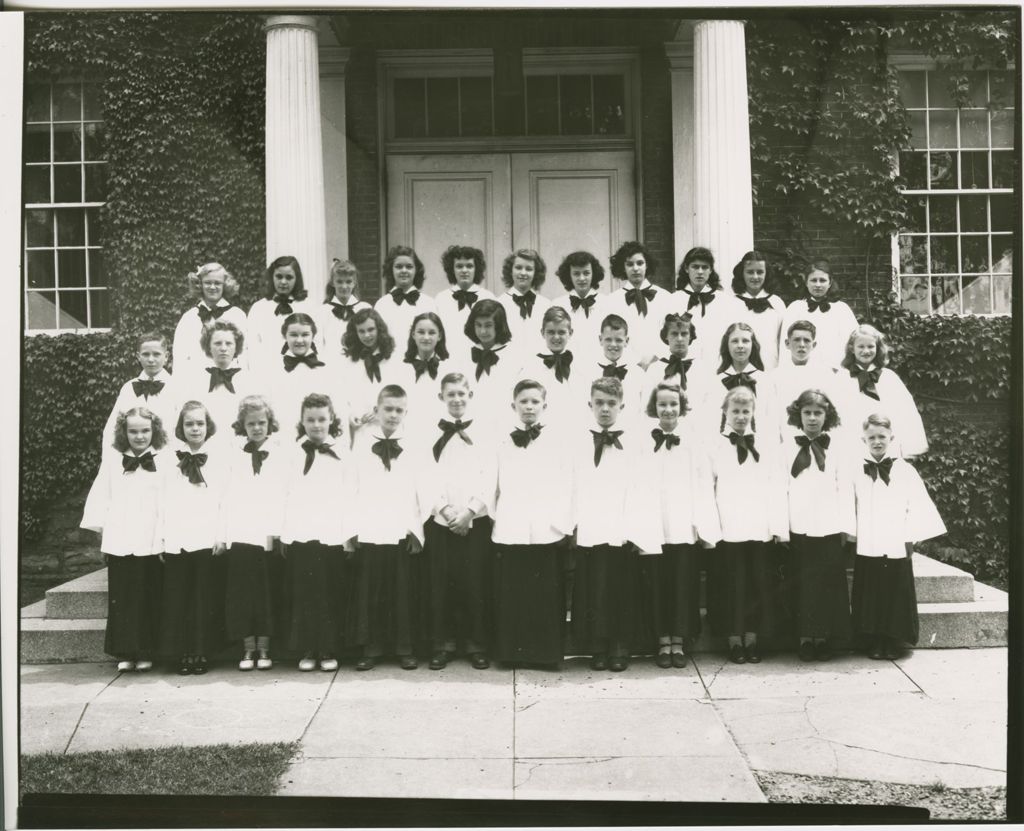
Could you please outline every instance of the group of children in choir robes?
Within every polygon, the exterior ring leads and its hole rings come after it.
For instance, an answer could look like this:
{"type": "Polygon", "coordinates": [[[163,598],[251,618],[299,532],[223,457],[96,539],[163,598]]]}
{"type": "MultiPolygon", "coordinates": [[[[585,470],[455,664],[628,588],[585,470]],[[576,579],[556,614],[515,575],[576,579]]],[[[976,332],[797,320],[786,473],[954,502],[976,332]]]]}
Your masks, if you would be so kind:
{"type": "Polygon", "coordinates": [[[301,656],[299,669],[337,669],[339,655],[353,655],[364,671],[389,654],[410,670],[425,647],[439,670],[461,646],[474,668],[502,662],[554,664],[562,659],[567,573],[572,572],[571,617],[575,649],[591,655],[594,669],[623,670],[632,654],[655,651],[659,667],[686,666],[686,647],[700,634],[700,572],[708,570],[708,622],[728,643],[733,662],[760,662],[759,635],[780,632],[780,614],[795,613],[802,660],[823,660],[853,632],[868,639],[872,657],[892,656],[917,639],[910,543],[945,532],[917,473],[904,459],[927,449],[914,402],[887,363],[884,337],[853,319],[840,359],[819,324],[850,310],[827,295],[833,283],[824,263],[808,272],[806,312],[789,322],[778,298],[765,290],[766,259],[751,251],[735,266],[732,296],[722,292],[710,250],[693,248],[682,261],[676,294],[649,283],[654,260],[640,243],[626,243],[611,259],[611,273],[626,284],[608,296],[596,292],[605,272],[594,256],[575,251],[556,272],[568,293],[551,304],[537,293],[547,268],[535,251],[517,250],[502,265],[507,292],[497,299],[479,285],[486,267],[479,249],[452,246],[442,261],[452,287],[434,299],[422,294],[424,267],[412,248],[392,248],[383,271],[389,290],[373,307],[357,299],[358,274],[350,262],[334,261],[324,303],[310,303],[296,259],[282,256],[268,266],[266,292],[245,317],[227,300],[238,284],[215,263],[190,276],[201,298],[176,327],[175,376],[166,372],[167,340],[155,333],[139,339],[140,375],[123,386],[104,432],[105,455],[81,524],[102,532],[111,586],[106,648],[124,670],[148,670],[157,656],[178,660],[181,674],[201,674],[226,637],[242,644],[241,670],[270,668],[270,638],[301,656]],[[843,545],[857,538],[851,627],[843,545]],[[178,450],[165,450],[172,423],[178,450]],[[400,355],[393,332],[409,335],[400,355]]]}

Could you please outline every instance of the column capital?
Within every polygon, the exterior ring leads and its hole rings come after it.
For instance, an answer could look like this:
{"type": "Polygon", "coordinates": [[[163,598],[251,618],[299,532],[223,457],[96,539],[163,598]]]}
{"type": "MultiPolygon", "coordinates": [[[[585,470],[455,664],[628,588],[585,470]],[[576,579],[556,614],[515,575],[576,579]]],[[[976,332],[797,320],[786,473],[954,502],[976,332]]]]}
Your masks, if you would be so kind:
{"type": "Polygon", "coordinates": [[[693,45],[692,40],[688,42],[673,41],[663,43],[664,50],[672,71],[693,69],[693,45]]]}
{"type": "Polygon", "coordinates": [[[351,54],[351,48],[336,46],[320,46],[319,53],[320,77],[325,78],[344,78],[346,70],[351,54]]]}
{"type": "Polygon", "coordinates": [[[301,29],[308,29],[314,32],[318,32],[318,23],[315,17],[307,15],[269,15],[264,25],[264,31],[268,32],[274,29],[288,28],[301,29]]]}

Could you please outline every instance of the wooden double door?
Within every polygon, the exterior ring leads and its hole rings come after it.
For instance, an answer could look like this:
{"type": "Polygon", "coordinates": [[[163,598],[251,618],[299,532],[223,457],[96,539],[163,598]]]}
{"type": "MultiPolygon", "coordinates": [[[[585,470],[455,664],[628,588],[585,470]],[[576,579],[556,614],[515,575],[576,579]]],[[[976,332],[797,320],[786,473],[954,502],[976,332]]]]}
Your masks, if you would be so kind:
{"type": "MultiPolygon", "coordinates": [[[[536,248],[548,265],[548,277],[541,291],[550,298],[565,292],[553,273],[564,256],[575,250],[589,250],[606,266],[608,257],[621,243],[637,237],[634,155],[632,151],[561,151],[464,154],[389,155],[387,161],[387,245],[412,245],[426,266],[425,292],[435,294],[448,285],[439,259],[448,245],[461,244],[480,248],[488,261],[484,285],[496,294],[504,291],[500,273],[503,259],[515,248],[536,248]]],[[[612,287],[610,276],[601,287],[606,292],[612,287]]]]}

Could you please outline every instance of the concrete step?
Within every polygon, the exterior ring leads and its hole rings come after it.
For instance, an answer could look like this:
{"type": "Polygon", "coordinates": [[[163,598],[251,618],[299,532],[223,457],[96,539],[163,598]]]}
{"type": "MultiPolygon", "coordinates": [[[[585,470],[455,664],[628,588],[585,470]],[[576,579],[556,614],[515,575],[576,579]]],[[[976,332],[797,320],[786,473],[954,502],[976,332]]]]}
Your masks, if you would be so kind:
{"type": "Polygon", "coordinates": [[[33,607],[26,607],[22,614],[20,640],[22,663],[104,662],[112,660],[104,651],[105,619],[52,619],[39,616],[26,617],[24,612],[33,607]]]}
{"type": "Polygon", "coordinates": [[[968,603],[918,603],[920,629],[919,648],[985,647],[1008,645],[1008,594],[998,589],[975,582],[973,592],[975,599],[968,603]]]}
{"type": "Polygon", "coordinates": [[[56,619],[96,619],[105,618],[107,614],[107,568],[103,568],[50,589],[46,593],[46,617],[56,619]]]}

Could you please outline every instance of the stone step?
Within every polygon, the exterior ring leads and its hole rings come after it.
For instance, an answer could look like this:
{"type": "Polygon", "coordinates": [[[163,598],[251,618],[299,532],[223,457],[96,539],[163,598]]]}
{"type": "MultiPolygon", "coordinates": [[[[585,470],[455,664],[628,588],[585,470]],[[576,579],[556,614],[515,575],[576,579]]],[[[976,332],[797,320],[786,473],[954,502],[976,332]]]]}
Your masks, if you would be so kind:
{"type": "MultiPolygon", "coordinates": [[[[22,663],[104,662],[112,659],[104,653],[105,619],[54,619],[38,616],[27,617],[25,613],[31,606],[22,611],[20,642],[22,663]]],[[[46,602],[41,600],[35,607],[46,602]]]]}
{"type": "Polygon", "coordinates": [[[969,603],[956,602],[946,603],[919,603],[920,634],[918,647],[930,648],[977,647],[1004,646],[1008,645],[1008,593],[975,581],[973,589],[974,600],[969,603]]]}
{"type": "Polygon", "coordinates": [[[46,593],[46,617],[56,619],[98,619],[105,618],[107,614],[107,568],[103,568],[49,589],[46,593]]]}

